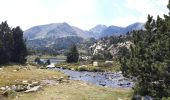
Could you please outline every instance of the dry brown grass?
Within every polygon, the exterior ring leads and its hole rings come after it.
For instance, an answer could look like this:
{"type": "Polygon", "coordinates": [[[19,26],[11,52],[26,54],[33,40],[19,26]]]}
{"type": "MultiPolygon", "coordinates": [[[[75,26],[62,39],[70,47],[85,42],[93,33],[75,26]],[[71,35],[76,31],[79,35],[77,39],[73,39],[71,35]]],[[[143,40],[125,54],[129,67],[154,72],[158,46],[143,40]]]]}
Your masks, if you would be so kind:
{"type": "Polygon", "coordinates": [[[28,65],[5,65],[7,66],[2,66],[0,70],[0,87],[3,86],[17,84],[23,81],[23,80],[32,81],[39,81],[44,79],[48,79],[59,78],[65,76],[63,73],[55,71],[43,69],[39,69],[34,66],[28,65]]]}
{"type": "MultiPolygon", "coordinates": [[[[67,82],[63,82],[53,86],[47,86],[43,87],[41,91],[30,93],[25,93],[21,92],[17,93],[13,96],[9,96],[8,100],[116,100],[120,99],[125,100],[130,100],[132,94],[132,90],[122,89],[114,89],[110,88],[100,87],[82,82],[78,81],[71,81],[71,80],[67,82]]],[[[44,79],[49,79],[56,80],[62,77],[66,77],[65,76],[63,73],[46,69],[39,69],[33,66],[27,65],[26,66],[20,65],[7,65],[0,69],[0,86],[4,86],[8,85],[17,84],[23,81],[23,80],[34,81],[40,81],[44,79]]],[[[1,96],[0,98],[1,100],[1,96]]]]}
{"type": "Polygon", "coordinates": [[[17,99],[15,98],[11,100],[121,100],[130,100],[132,92],[131,90],[123,89],[114,89],[102,87],[98,87],[93,85],[86,84],[78,81],[71,81],[68,83],[62,83],[55,86],[49,86],[44,88],[43,90],[36,93],[31,93],[25,94],[21,93],[17,99]]]}

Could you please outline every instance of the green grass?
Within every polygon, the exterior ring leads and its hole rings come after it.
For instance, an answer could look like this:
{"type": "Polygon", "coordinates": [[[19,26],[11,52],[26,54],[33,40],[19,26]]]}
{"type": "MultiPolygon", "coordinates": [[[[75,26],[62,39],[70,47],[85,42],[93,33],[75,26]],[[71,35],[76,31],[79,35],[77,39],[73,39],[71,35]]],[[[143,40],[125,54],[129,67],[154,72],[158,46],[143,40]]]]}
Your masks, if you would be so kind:
{"type": "Polygon", "coordinates": [[[8,85],[12,85],[21,83],[23,80],[32,81],[39,81],[45,79],[52,79],[57,78],[59,79],[61,77],[65,77],[65,75],[63,73],[55,71],[42,69],[39,69],[34,66],[28,65],[5,65],[7,66],[2,66],[2,68],[0,70],[0,87],[8,85]]]}
{"type": "Polygon", "coordinates": [[[91,64],[86,64],[82,65],[81,63],[67,63],[65,62],[56,64],[56,67],[64,67],[62,68],[78,71],[85,71],[100,72],[108,72],[112,71],[110,72],[120,71],[120,64],[119,63],[115,61],[112,66],[110,66],[102,62],[103,63],[98,63],[100,64],[96,67],[91,64]]]}
{"type": "Polygon", "coordinates": [[[66,56],[62,55],[53,56],[49,55],[44,55],[40,56],[40,58],[49,59],[50,58],[54,58],[64,60],[66,59],[66,56]]]}

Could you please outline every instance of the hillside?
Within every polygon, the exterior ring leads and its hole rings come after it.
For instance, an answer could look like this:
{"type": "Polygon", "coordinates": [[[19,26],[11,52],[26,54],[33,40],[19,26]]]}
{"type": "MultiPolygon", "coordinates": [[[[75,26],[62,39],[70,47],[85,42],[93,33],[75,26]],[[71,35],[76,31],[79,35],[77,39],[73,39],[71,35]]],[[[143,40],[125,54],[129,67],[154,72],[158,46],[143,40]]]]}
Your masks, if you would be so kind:
{"type": "Polygon", "coordinates": [[[107,26],[103,25],[98,25],[88,31],[88,33],[89,33],[91,37],[96,38],[100,38],[100,36],[101,36],[103,31],[108,28],[107,26]]]}
{"type": "Polygon", "coordinates": [[[88,38],[88,35],[86,35],[86,32],[76,27],[73,27],[66,23],[53,23],[55,24],[51,24],[36,26],[29,29],[24,32],[24,37],[28,40],[39,39],[48,38],[52,38],[56,39],[57,38],[61,38],[71,36],[77,36],[85,38],[88,38]]]}
{"type": "Polygon", "coordinates": [[[69,37],[56,38],[58,39],[50,38],[40,39],[28,40],[27,43],[27,47],[30,49],[39,51],[47,53],[64,53],[69,49],[71,45],[76,44],[82,43],[84,39],[80,37],[76,36],[67,36],[69,37]]]}
{"type": "Polygon", "coordinates": [[[131,37],[130,35],[127,35],[123,36],[112,36],[99,39],[98,41],[94,43],[89,47],[91,51],[91,55],[94,59],[94,60],[98,59],[96,60],[103,60],[118,59],[119,56],[123,49],[128,51],[129,48],[132,43],[131,41],[131,37]]]}

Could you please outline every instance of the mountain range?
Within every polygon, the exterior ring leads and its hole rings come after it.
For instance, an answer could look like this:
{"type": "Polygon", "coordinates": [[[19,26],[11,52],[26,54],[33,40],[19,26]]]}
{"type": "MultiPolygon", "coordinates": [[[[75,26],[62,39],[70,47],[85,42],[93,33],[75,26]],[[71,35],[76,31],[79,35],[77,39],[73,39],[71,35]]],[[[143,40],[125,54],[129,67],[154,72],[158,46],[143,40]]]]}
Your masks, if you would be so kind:
{"type": "Polygon", "coordinates": [[[81,37],[85,39],[92,37],[95,38],[99,38],[107,36],[117,35],[121,35],[125,34],[130,31],[142,29],[144,28],[144,24],[142,23],[137,23],[139,22],[130,25],[126,27],[121,27],[112,25],[107,27],[106,25],[98,25],[91,29],[87,31],[86,31],[74,26],[72,26],[64,22],[65,23],[56,23],[44,25],[35,26],[25,31],[24,32],[24,37],[28,40],[40,39],[47,38],[61,38],[71,36],[76,36],[81,37]]]}
{"type": "Polygon", "coordinates": [[[70,24],[63,22],[65,23],[54,23],[45,25],[41,25],[32,27],[24,32],[24,37],[27,41],[27,45],[29,48],[38,49],[50,48],[58,50],[67,49],[71,46],[70,45],[78,43],[82,43],[85,40],[91,38],[99,39],[100,38],[108,36],[117,36],[126,34],[128,32],[135,30],[144,29],[144,24],[142,23],[137,23],[139,22],[130,25],[126,27],[121,27],[112,25],[110,26],[102,25],[98,25],[93,28],[89,30],[83,30],[77,27],[69,25],[70,24]]]}

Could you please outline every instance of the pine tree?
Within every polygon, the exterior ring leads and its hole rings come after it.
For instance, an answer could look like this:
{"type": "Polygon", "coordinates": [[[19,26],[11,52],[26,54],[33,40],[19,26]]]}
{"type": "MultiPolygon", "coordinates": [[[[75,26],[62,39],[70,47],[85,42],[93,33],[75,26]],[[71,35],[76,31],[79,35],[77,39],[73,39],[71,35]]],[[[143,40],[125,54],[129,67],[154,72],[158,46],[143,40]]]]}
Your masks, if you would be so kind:
{"type": "Polygon", "coordinates": [[[0,66],[2,64],[6,64],[8,61],[8,59],[2,42],[0,39],[0,66]]]}
{"type": "MultiPolygon", "coordinates": [[[[170,13],[169,15],[165,15],[165,19],[161,19],[158,15],[157,20],[154,20],[152,16],[148,15],[148,19],[145,25],[146,30],[142,30],[133,32],[133,43],[134,43],[131,47],[130,57],[126,57],[126,56],[121,59],[121,68],[124,75],[124,76],[129,77],[135,77],[136,85],[134,88],[135,92],[135,94],[148,95],[152,96],[156,98],[160,99],[163,97],[170,97],[170,46],[170,13]]],[[[170,3],[169,1],[168,7],[170,10],[170,3]]]]}
{"type": "Polygon", "coordinates": [[[12,37],[12,33],[11,29],[8,25],[6,21],[4,22],[2,22],[0,26],[0,39],[2,43],[2,45],[1,45],[3,49],[4,57],[5,55],[6,60],[4,60],[5,62],[3,63],[7,63],[10,62],[12,50],[12,43],[13,45],[12,37]]]}
{"type": "Polygon", "coordinates": [[[69,53],[67,55],[67,62],[70,63],[74,63],[78,62],[79,56],[79,55],[76,45],[73,45],[70,49],[69,53]]]}
{"type": "Polygon", "coordinates": [[[1,59],[0,64],[4,64],[12,62],[19,63],[24,63],[26,60],[27,53],[27,49],[25,44],[25,40],[23,38],[23,31],[19,28],[21,27],[18,27],[11,29],[8,25],[6,21],[0,24],[0,61],[1,59]]]}
{"type": "Polygon", "coordinates": [[[44,64],[50,65],[51,63],[50,59],[47,59],[46,63],[44,64]]]}
{"type": "Polygon", "coordinates": [[[13,55],[12,62],[21,63],[25,63],[26,62],[27,50],[26,46],[25,41],[23,38],[23,31],[19,28],[21,27],[17,27],[12,29],[13,35],[13,55]]]}

